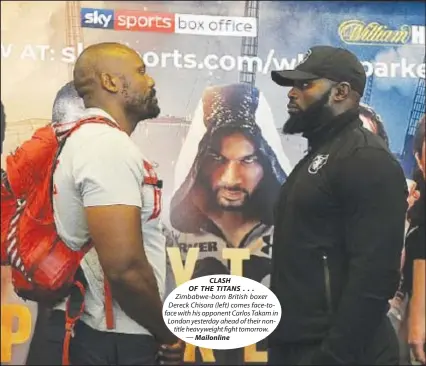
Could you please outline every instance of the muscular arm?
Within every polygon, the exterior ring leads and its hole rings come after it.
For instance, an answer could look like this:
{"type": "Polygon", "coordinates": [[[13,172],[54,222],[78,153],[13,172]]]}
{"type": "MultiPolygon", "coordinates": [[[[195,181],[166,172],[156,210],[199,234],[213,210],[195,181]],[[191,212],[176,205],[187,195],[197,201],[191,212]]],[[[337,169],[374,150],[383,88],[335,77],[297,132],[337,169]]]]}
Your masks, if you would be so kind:
{"type": "Polygon", "coordinates": [[[388,307],[388,300],[392,298],[397,288],[399,277],[400,258],[403,245],[405,217],[407,205],[407,190],[404,176],[399,164],[383,151],[365,148],[356,152],[345,160],[334,178],[333,185],[344,207],[345,229],[345,248],[349,258],[348,280],[343,292],[333,320],[333,325],[321,348],[313,358],[312,364],[353,364],[362,348],[373,336],[386,315],[388,307]]]}
{"type": "Polygon", "coordinates": [[[160,343],[175,343],[177,339],[166,326],[162,317],[162,303],[153,271],[145,253],[142,235],[141,210],[142,201],[141,194],[141,187],[143,176],[142,159],[121,137],[105,135],[94,142],[96,146],[87,151],[75,163],[74,175],[83,200],[89,232],[105,275],[110,283],[113,297],[119,304],[125,313],[139,324],[149,330],[160,343]]]}
{"type": "Polygon", "coordinates": [[[162,302],[160,298],[156,280],[152,269],[146,257],[143,245],[140,207],[125,205],[111,205],[113,206],[90,207],[86,209],[88,224],[91,236],[104,272],[110,283],[114,299],[118,302],[125,313],[139,324],[145,327],[157,338],[160,343],[174,343],[177,339],[166,326],[162,317],[162,302]]]}

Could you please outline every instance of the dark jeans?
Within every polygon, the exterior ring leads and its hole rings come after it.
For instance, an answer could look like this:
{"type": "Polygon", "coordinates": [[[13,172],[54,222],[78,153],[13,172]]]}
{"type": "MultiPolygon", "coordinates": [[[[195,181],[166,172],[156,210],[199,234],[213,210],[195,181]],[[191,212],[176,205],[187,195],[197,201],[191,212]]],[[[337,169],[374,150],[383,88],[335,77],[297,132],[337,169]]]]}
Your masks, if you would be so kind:
{"type": "MultiPolygon", "coordinates": [[[[152,336],[145,335],[114,333],[97,331],[80,321],[75,325],[75,336],[71,339],[69,355],[71,365],[156,365],[156,357],[158,349],[158,345],[152,336]]],[[[46,339],[45,341],[46,347],[41,358],[41,364],[50,365],[62,365],[63,344],[65,333],[65,313],[62,311],[52,311],[46,323],[45,335],[46,339]]]]}
{"type": "MultiPolygon", "coordinates": [[[[399,365],[399,348],[398,339],[389,319],[386,317],[371,340],[361,352],[354,365],[399,365]]],[[[275,345],[268,350],[268,365],[312,365],[309,361],[311,357],[321,345],[320,343],[314,344],[291,344],[275,345]]]]}

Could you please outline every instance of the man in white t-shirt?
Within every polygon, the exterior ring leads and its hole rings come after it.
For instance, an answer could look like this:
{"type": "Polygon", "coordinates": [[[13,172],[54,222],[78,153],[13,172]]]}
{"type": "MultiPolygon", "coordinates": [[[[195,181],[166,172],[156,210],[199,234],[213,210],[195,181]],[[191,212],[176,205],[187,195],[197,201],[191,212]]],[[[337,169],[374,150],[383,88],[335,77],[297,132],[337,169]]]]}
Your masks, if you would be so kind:
{"type": "MultiPolygon", "coordinates": [[[[82,117],[102,116],[117,124],[118,128],[102,124],[87,124],[81,127],[68,138],[59,156],[59,162],[54,175],[54,209],[56,226],[61,237],[71,248],[78,250],[91,238],[95,247],[85,256],[81,264],[87,283],[84,314],[76,325],[71,339],[69,356],[71,364],[97,364],[150,365],[155,363],[159,344],[174,344],[178,340],[167,328],[162,317],[162,298],[164,290],[166,258],[164,238],[162,234],[159,218],[161,197],[160,187],[144,183],[144,177],[155,178],[155,172],[129,137],[139,121],[157,116],[160,112],[155,96],[154,81],[146,73],[144,62],[135,51],[123,45],[112,43],[101,43],[86,48],[77,60],[74,71],[74,82],[78,95],[83,99],[86,109],[82,117]],[[106,329],[104,278],[108,280],[113,296],[113,329],[106,329]]],[[[65,303],[61,303],[52,313],[47,323],[46,336],[48,343],[44,361],[48,364],[61,364],[63,343],[65,332],[65,303]]]]}

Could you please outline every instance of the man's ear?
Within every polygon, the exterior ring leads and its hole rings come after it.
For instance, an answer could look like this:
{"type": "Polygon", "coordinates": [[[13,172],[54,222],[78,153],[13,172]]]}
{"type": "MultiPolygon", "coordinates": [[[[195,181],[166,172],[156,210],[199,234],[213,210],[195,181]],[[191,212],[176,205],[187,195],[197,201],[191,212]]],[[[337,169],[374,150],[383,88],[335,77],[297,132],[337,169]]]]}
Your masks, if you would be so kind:
{"type": "Polygon", "coordinates": [[[100,76],[101,80],[101,84],[104,89],[112,93],[117,93],[118,91],[117,78],[107,73],[101,73],[100,76]]]}
{"type": "Polygon", "coordinates": [[[340,102],[338,101],[342,101],[348,98],[352,89],[349,83],[343,82],[341,83],[339,83],[335,88],[336,91],[334,95],[334,100],[340,102]]]}

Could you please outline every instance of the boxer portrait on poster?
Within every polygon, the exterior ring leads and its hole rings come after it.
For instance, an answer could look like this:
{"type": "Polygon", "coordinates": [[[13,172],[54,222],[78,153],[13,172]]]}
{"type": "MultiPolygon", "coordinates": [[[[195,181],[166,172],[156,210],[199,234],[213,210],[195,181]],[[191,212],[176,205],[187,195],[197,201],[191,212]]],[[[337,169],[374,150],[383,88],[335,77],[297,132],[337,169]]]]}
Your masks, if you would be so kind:
{"type": "MultiPolygon", "coordinates": [[[[170,221],[172,226],[170,243],[179,249],[181,260],[191,257],[191,253],[195,247],[198,252],[191,278],[217,274],[231,274],[242,275],[269,286],[270,262],[273,227],[273,207],[281,186],[287,177],[288,161],[284,154],[279,136],[265,99],[258,89],[245,83],[209,87],[204,91],[201,108],[196,111],[186,142],[183,147],[176,167],[175,190],[171,200],[170,221]],[[193,132],[197,128],[199,140],[193,139],[193,132]]],[[[186,357],[186,361],[192,357],[191,362],[205,361],[220,364],[240,364],[250,362],[246,354],[240,350],[214,351],[214,355],[198,354],[186,357]]],[[[263,346],[258,345],[258,351],[263,346]]]]}

